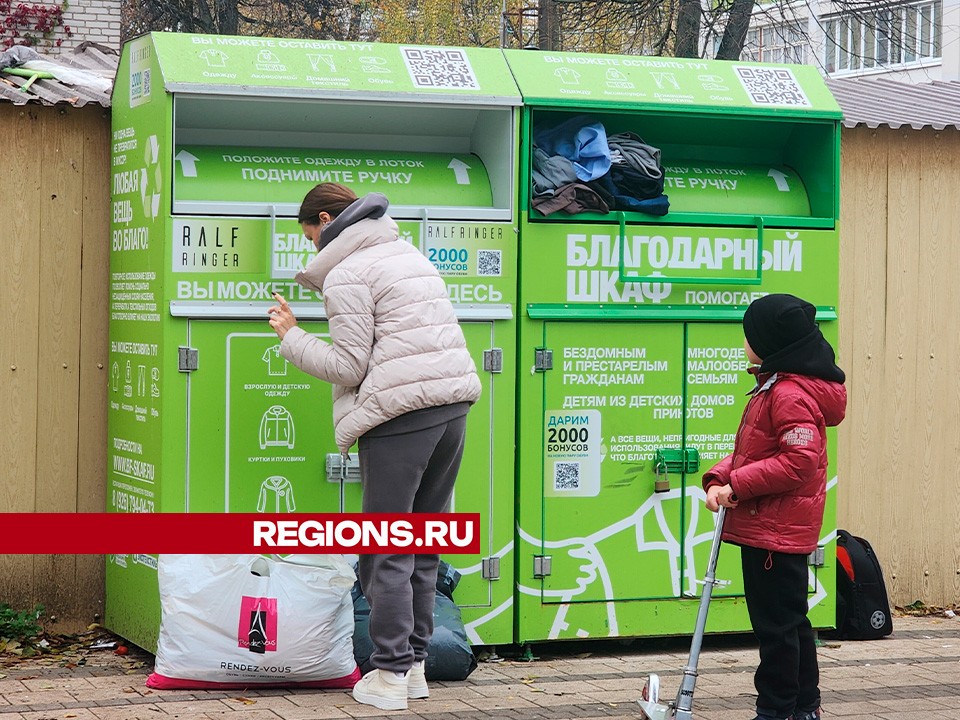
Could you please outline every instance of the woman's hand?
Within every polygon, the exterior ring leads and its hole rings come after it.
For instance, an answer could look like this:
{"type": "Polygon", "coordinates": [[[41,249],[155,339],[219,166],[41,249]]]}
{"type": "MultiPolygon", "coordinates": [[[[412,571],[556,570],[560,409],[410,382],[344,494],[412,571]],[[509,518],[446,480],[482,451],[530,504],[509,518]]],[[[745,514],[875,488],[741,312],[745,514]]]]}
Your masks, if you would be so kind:
{"type": "Polygon", "coordinates": [[[268,309],[269,321],[270,326],[274,329],[281,341],[289,330],[297,325],[297,320],[285,299],[277,293],[272,294],[279,304],[268,309]]]}

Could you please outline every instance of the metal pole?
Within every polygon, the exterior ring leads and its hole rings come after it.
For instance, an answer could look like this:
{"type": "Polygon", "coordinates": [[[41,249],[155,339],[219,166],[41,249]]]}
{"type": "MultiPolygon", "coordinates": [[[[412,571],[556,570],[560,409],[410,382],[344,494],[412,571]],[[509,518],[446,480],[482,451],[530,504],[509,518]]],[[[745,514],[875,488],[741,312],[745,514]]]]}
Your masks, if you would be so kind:
{"type": "Polygon", "coordinates": [[[687,665],[683,669],[683,676],[676,700],[675,720],[692,720],[692,701],[698,673],[697,669],[713,588],[716,583],[716,569],[726,508],[721,506],[717,513],[716,526],[713,538],[694,632],[691,643],[691,649],[687,665]]]}
{"type": "Polygon", "coordinates": [[[502,4],[500,22],[500,48],[504,50],[507,46],[507,4],[506,0],[503,0],[502,4]]]}

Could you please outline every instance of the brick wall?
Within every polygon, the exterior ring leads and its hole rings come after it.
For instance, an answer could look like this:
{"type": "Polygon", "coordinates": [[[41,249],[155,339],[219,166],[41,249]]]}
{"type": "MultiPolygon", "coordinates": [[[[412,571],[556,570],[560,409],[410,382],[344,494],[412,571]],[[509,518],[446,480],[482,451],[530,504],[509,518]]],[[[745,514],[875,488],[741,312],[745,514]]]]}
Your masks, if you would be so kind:
{"type": "MultiPolygon", "coordinates": [[[[71,52],[80,42],[89,41],[98,43],[119,51],[121,42],[121,0],[68,0],[68,6],[64,14],[64,25],[70,27],[73,34],[68,38],[61,29],[54,34],[54,39],[62,38],[63,42],[60,48],[48,47],[46,42],[40,43],[39,50],[45,54],[56,55],[63,52],[71,52]]],[[[40,0],[39,4],[57,4],[53,2],[47,3],[40,0]]]]}

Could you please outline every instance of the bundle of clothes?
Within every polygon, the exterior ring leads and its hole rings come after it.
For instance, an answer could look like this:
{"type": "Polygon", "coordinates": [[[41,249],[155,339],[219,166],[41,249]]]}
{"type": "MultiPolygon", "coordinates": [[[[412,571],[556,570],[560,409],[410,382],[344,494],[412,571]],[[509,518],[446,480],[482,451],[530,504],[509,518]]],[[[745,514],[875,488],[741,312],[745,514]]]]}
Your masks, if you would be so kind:
{"type": "Polygon", "coordinates": [[[664,179],[660,149],[647,144],[636,133],[624,132],[608,136],[602,123],[587,116],[580,115],[569,119],[556,126],[536,128],[534,133],[533,178],[533,207],[545,216],[560,211],[572,214],[583,212],[607,213],[614,209],[660,216],[667,214],[670,202],[664,192],[664,179]]]}

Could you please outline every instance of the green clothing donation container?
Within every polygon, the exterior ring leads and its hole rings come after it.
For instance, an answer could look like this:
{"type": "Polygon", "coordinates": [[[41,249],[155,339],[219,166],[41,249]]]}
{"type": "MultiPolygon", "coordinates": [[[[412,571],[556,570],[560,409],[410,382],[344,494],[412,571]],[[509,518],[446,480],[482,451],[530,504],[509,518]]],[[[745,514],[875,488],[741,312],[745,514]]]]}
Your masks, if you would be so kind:
{"type": "MultiPolygon", "coordinates": [[[[692,632],[714,524],[701,487],[702,474],[730,452],[751,381],[740,322],[750,300],[770,292],[793,292],[815,303],[824,334],[835,344],[838,294],[839,109],[814,67],[507,50],[505,55],[522,94],[518,368],[517,641],[682,634],[692,632]],[[542,214],[533,207],[534,138],[556,139],[558,129],[596,124],[601,125],[608,139],[629,132],[660,151],[669,211],[661,215],[618,209],[542,214]]],[[[813,625],[826,628],[834,623],[835,431],[830,431],[828,499],[820,550],[810,557],[810,606],[813,625]]],[[[708,631],[749,630],[737,547],[723,546],[717,575],[730,584],[715,590],[708,631]]]]}
{"type": "MultiPolygon", "coordinates": [[[[113,98],[108,510],[119,512],[352,512],[360,510],[359,467],[355,450],[343,464],[333,438],[331,388],[288,364],[265,317],[275,291],[286,297],[305,330],[327,337],[322,297],[299,287],[292,279],[316,252],[295,221],[300,202],[308,190],[323,180],[344,183],[360,195],[377,190],[388,196],[403,239],[418,246],[444,276],[483,383],[483,396],[469,413],[466,449],[454,499],[454,510],[481,513],[481,555],[446,558],[464,575],[455,593],[472,643],[493,644],[513,641],[513,565],[499,560],[511,549],[514,535],[514,446],[519,93],[501,51],[488,50],[157,33],[136,38],[124,47],[113,98]]],[[[107,561],[106,626],[148,650],[155,647],[160,622],[156,556],[113,555],[107,561]]]]}

